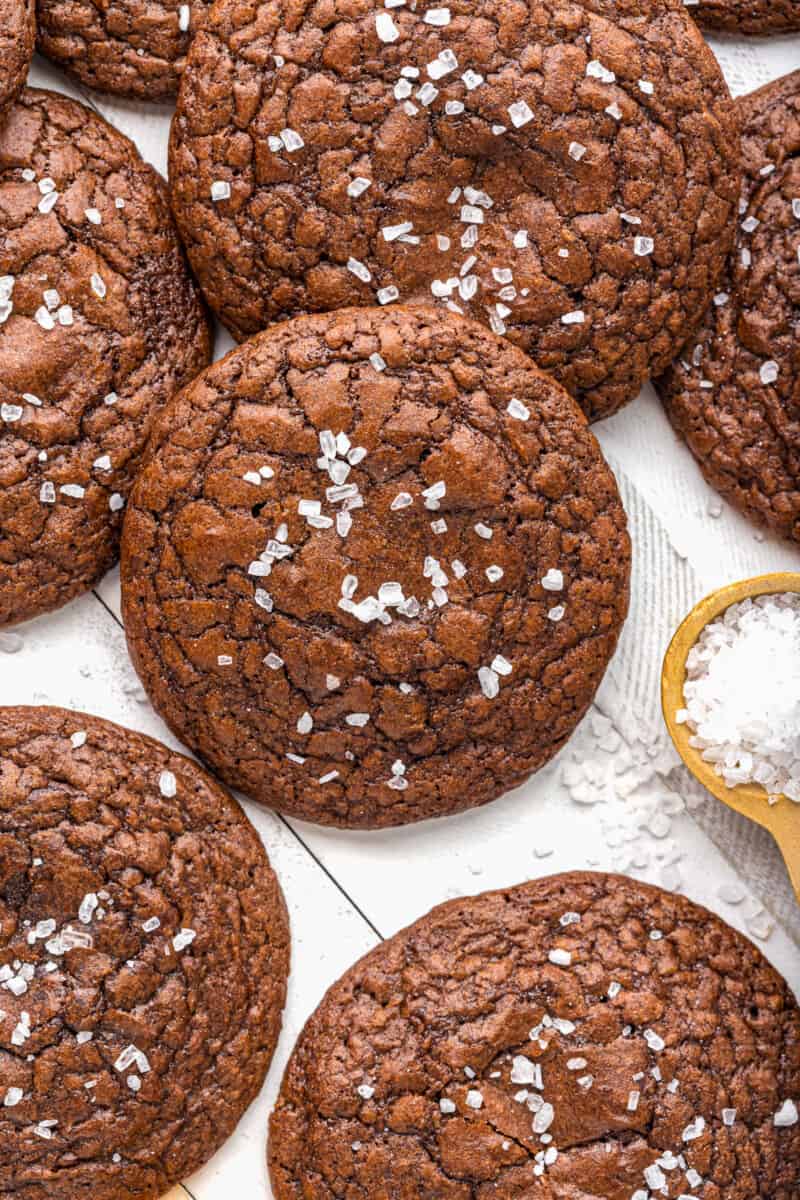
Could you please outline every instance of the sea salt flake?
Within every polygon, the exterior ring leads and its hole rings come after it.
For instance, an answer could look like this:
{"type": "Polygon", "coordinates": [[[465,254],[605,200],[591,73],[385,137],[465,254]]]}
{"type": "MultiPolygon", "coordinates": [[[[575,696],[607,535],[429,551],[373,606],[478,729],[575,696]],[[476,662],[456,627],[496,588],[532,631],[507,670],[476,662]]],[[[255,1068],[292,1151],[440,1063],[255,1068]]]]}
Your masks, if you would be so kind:
{"type": "Polygon", "coordinates": [[[280,131],[280,137],[284,147],[288,153],[292,153],[303,148],[305,144],[303,139],[298,132],[289,128],[286,128],[280,131]]]}
{"type": "Polygon", "coordinates": [[[97,895],[94,893],[87,893],[84,897],[78,910],[78,919],[84,924],[90,924],[96,909],[98,908],[99,902],[97,895]]]}
{"type": "Polygon", "coordinates": [[[485,697],[489,699],[493,699],[499,694],[499,680],[498,673],[490,667],[480,667],[477,674],[481,689],[485,697]]]}
{"type": "Polygon", "coordinates": [[[398,40],[400,36],[400,32],[389,13],[384,11],[377,14],[375,20],[376,31],[379,38],[384,43],[389,44],[398,40]]]}
{"type": "Polygon", "coordinates": [[[509,416],[520,421],[528,421],[530,417],[530,409],[524,403],[514,397],[509,403],[506,410],[509,416]]]}
{"type": "Polygon", "coordinates": [[[523,99],[515,102],[508,107],[508,112],[514,127],[519,128],[530,122],[534,115],[528,104],[523,99]]]}
{"type": "Polygon", "coordinates": [[[701,1116],[697,1116],[694,1121],[685,1127],[682,1134],[682,1141],[687,1142],[695,1140],[702,1136],[706,1125],[705,1119],[701,1116]]]}
{"type": "Polygon", "coordinates": [[[176,795],[177,787],[177,783],[176,778],[173,772],[168,770],[163,770],[159,776],[159,790],[162,796],[166,798],[171,798],[176,795]]]}
{"type": "Polygon", "coordinates": [[[363,282],[370,282],[372,278],[369,268],[363,263],[351,256],[347,261],[347,269],[354,275],[363,282]]]}
{"type": "Polygon", "coordinates": [[[362,176],[357,176],[350,181],[347,188],[347,195],[353,198],[356,198],[363,194],[371,185],[372,181],[362,176]]]}
{"type": "Polygon", "coordinates": [[[791,1099],[785,1099],[773,1117],[773,1125],[778,1128],[784,1128],[793,1126],[798,1123],[798,1109],[796,1103],[791,1099]]]}
{"type": "Polygon", "coordinates": [[[650,1029],[645,1029],[643,1036],[649,1048],[655,1052],[663,1051],[665,1047],[665,1042],[656,1032],[650,1029]]]}
{"type": "Polygon", "coordinates": [[[572,960],[572,956],[570,952],[560,948],[552,949],[548,954],[548,960],[555,965],[566,966],[571,965],[572,960]]]}

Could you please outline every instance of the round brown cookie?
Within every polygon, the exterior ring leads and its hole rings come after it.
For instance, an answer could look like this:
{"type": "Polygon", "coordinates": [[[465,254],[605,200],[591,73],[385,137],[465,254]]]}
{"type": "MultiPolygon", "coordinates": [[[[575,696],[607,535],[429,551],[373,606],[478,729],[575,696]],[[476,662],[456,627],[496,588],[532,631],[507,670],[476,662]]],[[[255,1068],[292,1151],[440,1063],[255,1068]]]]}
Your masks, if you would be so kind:
{"type": "Polygon", "coordinates": [[[144,447],[153,414],[209,361],[210,337],[204,308],[191,277],[170,216],[164,183],[139,156],[133,144],[83,105],[50,92],[25,90],[0,131],[0,627],[56,607],[89,588],[115,560],[124,501],[144,447]]]}
{"type": "Polygon", "coordinates": [[[101,91],[147,100],[164,99],[175,95],[191,38],[204,21],[211,0],[191,0],[190,4],[177,0],[112,0],[99,4],[89,0],[37,0],[38,45],[41,52],[68,71],[84,84],[101,91]]]}
{"type": "Polygon", "coordinates": [[[563,745],[592,699],[615,645],[627,607],[630,552],[625,517],[613,477],[575,402],[516,348],[475,322],[421,306],[357,309],[296,319],[268,330],[215,364],[178,397],[154,432],[154,449],[136,483],[122,541],[123,611],[130,652],[153,703],[171,727],[230,783],[265,804],[312,821],[351,827],[387,826],[458,811],[487,802],[525,779],[563,745]]]}
{"type": "Polygon", "coordinates": [[[724,30],[736,33],[767,34],[800,29],[800,0],[700,0],[698,5],[695,0],[695,5],[690,8],[691,14],[702,27],[714,30],[724,30]]]}
{"type": "Polygon", "coordinates": [[[376,0],[297,6],[290,0],[220,0],[191,48],[172,129],[170,175],[175,215],[207,299],[236,337],[244,338],[282,315],[394,300],[456,306],[516,342],[562,382],[593,418],[607,415],[635,396],[645,379],[666,367],[708,305],[729,247],[739,185],[738,142],[731,102],[720,69],[679,0],[632,0],[623,8],[609,0],[561,8],[550,0],[455,0],[446,8],[427,1],[386,11],[376,0]]]}
{"type": "Polygon", "coordinates": [[[0,125],[6,112],[23,87],[34,48],[35,30],[33,0],[0,0],[0,125]]]}
{"type": "Polygon", "coordinates": [[[276,1200],[398,1194],[395,1180],[402,1179],[402,1195],[441,1200],[515,1200],[527,1196],[550,1200],[637,1200],[665,1196],[693,1200],[796,1200],[800,1163],[800,1011],[786,984],[752,944],[713,914],[681,897],[621,876],[574,872],[443,904],[369,953],[334,984],[306,1025],[289,1062],[270,1128],[270,1169],[276,1200]]]}
{"type": "Polygon", "coordinates": [[[734,246],[719,291],[695,339],[657,385],[669,417],[695,456],[706,479],[737,509],[786,537],[800,540],[800,201],[800,74],[799,70],[739,100],[738,104],[743,132],[744,183],[734,246]]]}
{"type": "Polygon", "coordinates": [[[279,1035],[289,964],[289,927],[282,893],[257,834],[236,802],[196,764],[153,740],[94,717],[55,708],[0,708],[0,1194],[20,1200],[152,1200],[205,1162],[229,1135],[261,1086],[279,1035]]]}

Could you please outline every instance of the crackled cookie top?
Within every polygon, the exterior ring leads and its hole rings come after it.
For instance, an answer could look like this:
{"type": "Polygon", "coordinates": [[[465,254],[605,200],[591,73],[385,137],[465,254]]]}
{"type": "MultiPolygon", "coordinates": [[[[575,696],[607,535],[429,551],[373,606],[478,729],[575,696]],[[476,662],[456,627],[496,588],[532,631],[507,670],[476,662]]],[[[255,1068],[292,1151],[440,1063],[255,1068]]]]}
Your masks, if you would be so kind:
{"type": "Polygon", "coordinates": [[[177,220],[205,294],[225,324],[241,339],[281,316],[354,304],[430,302],[477,317],[524,348],[575,395],[591,418],[607,415],[636,394],[646,377],[666,367],[705,310],[731,240],[739,180],[737,140],[728,92],[716,62],[679,0],[634,0],[630,4],[475,0],[382,7],[374,0],[296,4],[288,0],[221,0],[191,48],[172,131],[170,177],[177,220]]]}
{"type": "Polygon", "coordinates": [[[270,1126],[270,1171],[277,1200],[392,1194],[401,1179],[403,1194],[441,1200],[584,1200],[795,1200],[800,1172],[800,1011],[784,982],[753,945],[709,912],[684,899],[623,877],[588,873],[562,875],[442,905],[368,954],[333,986],[307,1024],[291,1057],[270,1126]]]}
{"type": "Polygon", "coordinates": [[[0,123],[23,86],[34,49],[34,17],[33,0],[0,0],[0,123]]]}
{"type": "Polygon", "coordinates": [[[209,334],[205,314],[176,236],[161,179],[142,161],[132,143],[82,105],[52,92],[25,90],[0,131],[0,627],[56,607],[91,586],[116,558],[121,512],[155,412],[209,361],[209,334]]]}
{"type": "Polygon", "coordinates": [[[136,484],[122,542],[123,611],[131,654],[152,701],[174,730],[229,782],[263,803],[311,820],[353,826],[394,825],[482,804],[526,778],[562,745],[589,704],[611,654],[627,607],[629,541],[615,481],[575,402],[520,351],[473,321],[431,309],[394,306],[297,318],[261,334],[209,369],[177,398],[155,432],[156,447],[136,484]]]}
{"type": "Polygon", "coordinates": [[[745,177],[737,224],[736,239],[723,280],[698,334],[657,385],[669,416],[695,455],[707,480],[739,510],[787,537],[800,540],[800,241],[800,74],[799,70],[739,100],[745,177]]]}
{"type": "Polygon", "coordinates": [[[20,1200],[152,1200],[206,1161],[228,1135],[261,1086],[280,1031],[289,958],[289,927],[280,889],[254,828],[231,797],[195,764],[148,738],[96,718],[55,708],[0,708],[0,1194],[20,1200]]]}
{"type": "Polygon", "coordinates": [[[102,91],[148,100],[166,99],[176,92],[191,38],[204,21],[211,0],[113,0],[99,4],[89,0],[37,0],[38,44],[41,52],[87,85],[102,91]]]}
{"type": "Polygon", "coordinates": [[[706,28],[724,30],[735,33],[762,34],[775,33],[800,29],[800,0],[699,0],[695,0],[689,10],[697,23],[706,28]]]}

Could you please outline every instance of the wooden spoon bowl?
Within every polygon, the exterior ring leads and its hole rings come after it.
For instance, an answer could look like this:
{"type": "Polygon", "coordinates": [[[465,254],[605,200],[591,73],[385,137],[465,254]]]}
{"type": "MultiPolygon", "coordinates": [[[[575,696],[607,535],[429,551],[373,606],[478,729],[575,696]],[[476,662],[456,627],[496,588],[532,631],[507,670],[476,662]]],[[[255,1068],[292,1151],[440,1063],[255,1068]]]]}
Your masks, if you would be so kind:
{"type": "Polygon", "coordinates": [[[685,706],[683,691],[686,674],[686,659],[704,627],[735,603],[759,595],[793,592],[800,593],[800,573],[773,573],[727,585],[713,592],[694,607],[678,628],[667,650],[662,667],[661,695],[664,718],[672,740],[681,758],[698,781],[719,800],[769,831],[781,850],[795,894],[800,902],[800,805],[783,796],[774,806],[768,803],[766,790],[755,784],[742,784],[730,789],[715,770],[689,742],[692,732],[687,724],[678,724],[676,713],[685,706]]]}

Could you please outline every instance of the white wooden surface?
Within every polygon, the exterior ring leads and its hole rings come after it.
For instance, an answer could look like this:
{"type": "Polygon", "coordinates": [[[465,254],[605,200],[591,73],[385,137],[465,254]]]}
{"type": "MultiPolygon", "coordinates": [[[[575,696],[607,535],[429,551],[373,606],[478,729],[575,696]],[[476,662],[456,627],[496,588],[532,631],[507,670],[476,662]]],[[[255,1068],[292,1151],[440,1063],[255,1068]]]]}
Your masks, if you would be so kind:
{"type": "MultiPolygon", "coordinates": [[[[623,857],[631,874],[662,884],[673,879],[680,859],[680,886],[689,896],[714,908],[744,932],[755,904],[723,905],[716,893],[721,885],[738,881],[733,869],[687,812],[676,814],[668,838],[639,840],[638,824],[648,817],[619,801],[616,806],[581,806],[568,799],[557,762],[522,788],[484,809],[444,820],[375,834],[334,832],[281,818],[244,803],[265,843],[287,896],[293,932],[293,966],[283,1035],[265,1087],[228,1143],[204,1169],[174,1191],[174,1200],[187,1193],[199,1200],[247,1200],[269,1194],[265,1165],[266,1120],[290,1049],[303,1023],[330,984],[361,954],[444,899],[572,868],[615,869],[620,863],[620,837],[627,846],[623,857]]],[[[727,509],[715,519],[708,510],[713,497],[684,448],[675,439],[650,387],[633,405],[595,429],[603,445],[660,517],[676,550],[690,561],[704,587],[767,570],[800,569],[799,551],[762,535],[727,509]]],[[[113,571],[94,593],[16,630],[23,643],[14,653],[0,651],[0,703],[56,703],[106,717],[176,744],[143,696],[126,654],[119,615],[118,576],[113,571]]],[[[734,92],[746,91],[800,64],[800,37],[713,43],[734,92]]],[[[115,101],[95,95],[89,101],[137,144],[144,157],[164,172],[170,108],[115,101]]],[[[761,947],[800,995],[800,951],[778,924],[761,947]]],[[[32,82],[77,95],[56,69],[37,60],[32,82]]],[[[218,339],[218,353],[231,345],[224,333],[218,339]]]]}

